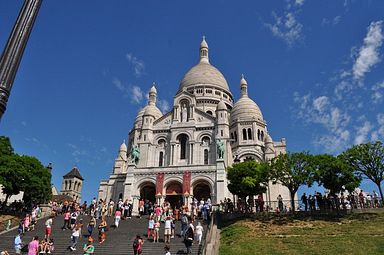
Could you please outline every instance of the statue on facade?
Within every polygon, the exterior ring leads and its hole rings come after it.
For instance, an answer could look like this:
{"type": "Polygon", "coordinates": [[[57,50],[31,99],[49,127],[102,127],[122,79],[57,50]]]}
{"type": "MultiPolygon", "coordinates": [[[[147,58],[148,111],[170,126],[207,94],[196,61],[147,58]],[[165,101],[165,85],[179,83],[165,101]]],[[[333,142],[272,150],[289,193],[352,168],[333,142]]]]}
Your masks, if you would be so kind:
{"type": "Polygon", "coordinates": [[[136,165],[139,161],[140,157],[140,151],[138,146],[136,145],[134,145],[131,150],[131,163],[135,163],[136,165]]]}
{"type": "Polygon", "coordinates": [[[182,116],[181,121],[183,122],[187,122],[187,117],[188,113],[187,112],[187,108],[185,104],[182,106],[182,114],[181,118],[182,116]]]}
{"type": "Polygon", "coordinates": [[[217,139],[216,141],[218,156],[219,159],[223,159],[224,157],[225,148],[224,145],[224,141],[220,139],[217,139]]]}

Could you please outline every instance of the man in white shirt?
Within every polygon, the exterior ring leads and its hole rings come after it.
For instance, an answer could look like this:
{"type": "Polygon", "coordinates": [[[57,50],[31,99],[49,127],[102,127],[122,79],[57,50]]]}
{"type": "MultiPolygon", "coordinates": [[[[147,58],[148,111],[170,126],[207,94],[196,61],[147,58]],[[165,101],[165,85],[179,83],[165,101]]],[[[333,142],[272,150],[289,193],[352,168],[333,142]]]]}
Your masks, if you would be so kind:
{"type": "Polygon", "coordinates": [[[171,217],[168,216],[165,221],[165,243],[170,243],[171,229],[171,225],[172,221],[171,217]]]}

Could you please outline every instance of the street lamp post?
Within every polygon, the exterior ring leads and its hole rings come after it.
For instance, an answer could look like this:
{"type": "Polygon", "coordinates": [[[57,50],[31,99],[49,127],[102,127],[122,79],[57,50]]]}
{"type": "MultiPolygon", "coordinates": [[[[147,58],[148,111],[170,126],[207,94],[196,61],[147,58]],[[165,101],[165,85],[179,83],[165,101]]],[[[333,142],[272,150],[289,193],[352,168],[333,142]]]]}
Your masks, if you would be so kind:
{"type": "Polygon", "coordinates": [[[0,59],[0,120],[5,111],[15,77],[25,48],[42,2],[42,0],[25,0],[17,19],[0,59]]]}

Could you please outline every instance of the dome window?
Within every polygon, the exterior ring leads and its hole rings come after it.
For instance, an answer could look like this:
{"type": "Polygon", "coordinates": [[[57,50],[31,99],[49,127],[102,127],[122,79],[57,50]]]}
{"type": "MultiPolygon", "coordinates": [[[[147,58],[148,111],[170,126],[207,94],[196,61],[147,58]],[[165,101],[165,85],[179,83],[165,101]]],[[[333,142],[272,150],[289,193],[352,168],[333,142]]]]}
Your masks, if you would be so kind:
{"type": "Polygon", "coordinates": [[[248,140],[253,140],[252,137],[252,132],[251,128],[248,128],[248,140]]]}
{"type": "Polygon", "coordinates": [[[243,136],[243,140],[247,140],[247,133],[246,129],[243,129],[242,132],[243,136]]]}

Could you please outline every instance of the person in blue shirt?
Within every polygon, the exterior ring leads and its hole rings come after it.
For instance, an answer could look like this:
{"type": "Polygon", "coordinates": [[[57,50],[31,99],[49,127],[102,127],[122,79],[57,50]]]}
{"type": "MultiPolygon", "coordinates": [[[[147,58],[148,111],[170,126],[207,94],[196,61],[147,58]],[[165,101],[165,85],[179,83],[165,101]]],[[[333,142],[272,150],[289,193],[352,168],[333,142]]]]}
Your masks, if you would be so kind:
{"type": "Polygon", "coordinates": [[[14,243],[15,253],[17,254],[21,254],[22,245],[23,245],[21,238],[20,233],[18,233],[15,238],[14,243]]]}

